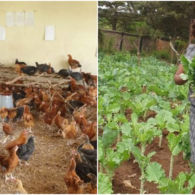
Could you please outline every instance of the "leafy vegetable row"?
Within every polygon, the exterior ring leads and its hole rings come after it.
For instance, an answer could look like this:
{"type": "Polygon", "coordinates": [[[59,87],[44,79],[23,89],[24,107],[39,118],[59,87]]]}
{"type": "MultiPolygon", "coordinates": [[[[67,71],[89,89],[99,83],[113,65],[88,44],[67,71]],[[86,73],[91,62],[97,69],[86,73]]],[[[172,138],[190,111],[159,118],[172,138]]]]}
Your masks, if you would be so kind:
{"type": "Polygon", "coordinates": [[[188,86],[176,86],[173,79],[176,68],[174,65],[169,65],[152,57],[145,57],[141,59],[141,64],[138,66],[136,56],[132,56],[127,53],[117,53],[111,56],[100,54],[99,59],[99,95],[98,100],[99,142],[99,162],[100,166],[99,183],[99,193],[112,193],[112,179],[115,169],[124,161],[128,159],[133,155],[141,170],[141,178],[140,193],[144,193],[144,182],[147,181],[156,183],[161,193],[191,193],[195,185],[195,175],[192,173],[185,173],[181,172],[176,179],[172,179],[174,157],[182,151],[184,159],[189,159],[190,152],[189,143],[189,124],[188,86]],[[159,147],[161,147],[162,141],[162,134],[165,129],[169,132],[167,138],[169,148],[171,152],[169,176],[167,178],[161,165],[156,162],[151,162],[151,158],[156,152],[154,151],[146,155],[145,152],[147,145],[151,143],[155,137],[159,137],[159,147]],[[126,116],[129,111],[129,117],[126,116]]]}

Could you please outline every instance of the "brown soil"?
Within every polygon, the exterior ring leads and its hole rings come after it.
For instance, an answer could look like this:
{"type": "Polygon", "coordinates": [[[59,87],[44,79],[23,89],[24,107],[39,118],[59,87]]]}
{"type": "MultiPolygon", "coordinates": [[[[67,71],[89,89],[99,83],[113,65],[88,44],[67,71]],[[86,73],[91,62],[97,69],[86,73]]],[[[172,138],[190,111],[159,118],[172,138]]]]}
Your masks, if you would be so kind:
{"type": "MultiPolygon", "coordinates": [[[[38,119],[38,115],[35,121],[35,125],[32,130],[35,137],[35,150],[33,155],[29,161],[30,166],[22,165],[17,166],[13,173],[14,176],[22,181],[24,188],[27,192],[35,194],[40,193],[44,194],[46,193],[51,194],[55,194],[59,193],[62,194],[68,192],[64,181],[64,177],[67,170],[69,166],[71,151],[72,149],[77,147],[82,141],[81,139],[71,146],[67,144],[69,142],[61,137],[56,136],[56,132],[55,127],[48,128],[45,123],[38,119]]],[[[0,172],[0,194],[9,193],[16,193],[16,185],[13,181],[9,181],[5,182],[3,175],[0,172]]],[[[15,128],[14,136],[9,139],[14,139],[24,128],[23,122],[18,122],[20,123],[14,124],[14,130],[15,128]]],[[[1,137],[0,141],[3,140],[4,137],[1,137]]]]}
{"type": "MultiPolygon", "coordinates": [[[[145,118],[141,117],[139,118],[139,122],[145,122],[150,118],[156,118],[154,117],[158,114],[156,112],[152,110],[148,110],[146,114],[146,117],[145,118]]],[[[125,111],[125,115],[127,120],[130,121],[131,120],[131,116],[133,112],[132,111],[130,108],[127,108],[125,111]]]]}
{"type": "Polygon", "coordinates": [[[129,108],[128,107],[125,111],[125,115],[127,120],[130,121],[131,120],[132,110],[129,108]]]}
{"type": "Polygon", "coordinates": [[[142,89],[142,93],[146,93],[147,91],[147,86],[143,86],[142,89]]]}
{"type": "MultiPolygon", "coordinates": [[[[137,194],[139,193],[140,185],[140,170],[138,164],[135,162],[133,156],[131,159],[122,163],[121,166],[116,169],[115,174],[113,180],[113,189],[114,193],[131,194],[137,194]],[[128,182],[128,186],[127,183],[125,186],[125,182],[128,182]]],[[[155,161],[161,164],[166,173],[167,177],[168,176],[169,170],[170,156],[171,154],[168,147],[166,137],[163,137],[162,146],[164,147],[160,148],[158,146],[159,139],[157,138],[150,144],[146,151],[146,153],[153,152],[151,151],[156,151],[156,154],[152,157],[151,161],[155,161]]],[[[183,160],[183,157],[181,152],[179,155],[174,158],[174,166],[173,175],[174,179],[180,172],[189,172],[190,170],[188,163],[188,161],[183,160]]],[[[156,184],[148,182],[145,182],[144,188],[147,194],[148,193],[152,194],[156,193],[159,193],[159,191],[156,184]]]]}
{"type": "Polygon", "coordinates": [[[155,118],[157,114],[156,112],[152,110],[148,110],[144,119],[144,117],[139,117],[139,120],[137,121],[141,122],[145,122],[149,119],[151,118],[155,118]]]}
{"type": "Polygon", "coordinates": [[[124,92],[128,91],[128,88],[127,87],[123,87],[119,90],[122,92],[124,92]]]}
{"type": "Polygon", "coordinates": [[[170,105],[172,109],[176,108],[178,105],[181,105],[181,101],[177,100],[175,101],[171,101],[170,99],[170,105]]]}

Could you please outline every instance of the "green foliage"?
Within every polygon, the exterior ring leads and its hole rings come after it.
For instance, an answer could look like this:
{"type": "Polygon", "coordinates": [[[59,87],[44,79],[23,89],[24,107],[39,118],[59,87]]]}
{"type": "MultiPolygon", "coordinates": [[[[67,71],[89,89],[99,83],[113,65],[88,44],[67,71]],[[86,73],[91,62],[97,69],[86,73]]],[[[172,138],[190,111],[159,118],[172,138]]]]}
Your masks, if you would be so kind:
{"type": "Polygon", "coordinates": [[[165,177],[165,172],[160,164],[156,162],[153,162],[149,164],[148,165],[146,169],[146,175],[147,181],[151,182],[158,183],[161,178],[165,177]]]}
{"type": "Polygon", "coordinates": [[[98,42],[99,48],[98,48],[101,52],[102,48],[104,48],[105,37],[103,32],[100,30],[98,30],[98,42]]]}
{"type": "Polygon", "coordinates": [[[166,50],[157,50],[159,51],[154,51],[153,54],[156,58],[163,60],[165,60],[169,61],[170,59],[170,51],[166,50]]]}
{"type": "Polygon", "coordinates": [[[98,47],[99,52],[103,52],[109,54],[113,54],[115,51],[116,50],[114,46],[115,44],[115,40],[112,36],[111,38],[105,36],[105,35],[100,29],[98,35],[99,49],[98,47]]]}
{"type": "MultiPolygon", "coordinates": [[[[141,1],[137,2],[127,1],[114,1],[110,2],[106,1],[100,1],[99,4],[99,24],[100,28],[109,28],[115,30],[119,30],[132,33],[143,34],[148,34],[154,37],[171,37],[176,40],[178,37],[182,40],[188,40],[189,36],[189,28],[190,20],[195,17],[194,6],[194,2],[176,2],[166,1],[147,2],[141,1]]],[[[183,46],[183,42],[177,42],[177,48],[181,48],[183,46]]]]}
{"type": "Polygon", "coordinates": [[[111,53],[115,50],[113,48],[114,44],[114,39],[112,38],[111,37],[108,41],[107,45],[106,52],[111,53]]]}
{"type": "Polygon", "coordinates": [[[138,122],[138,117],[134,112],[131,117],[132,125],[132,136],[134,139],[136,143],[140,143],[144,145],[144,148],[148,142],[149,144],[153,139],[155,137],[160,135],[162,133],[156,128],[155,124],[156,125],[153,121],[154,120],[149,120],[146,122],[138,122]]]}
{"type": "Polygon", "coordinates": [[[190,174],[182,172],[180,172],[176,179],[162,178],[158,181],[159,186],[158,187],[161,193],[166,194],[191,194],[195,185],[195,174],[190,174]]]}
{"type": "Polygon", "coordinates": [[[167,178],[164,171],[162,167],[159,163],[155,162],[151,162],[146,169],[146,177],[149,182],[153,182],[157,184],[158,184],[158,188],[162,194],[191,194],[195,185],[195,174],[193,173],[188,173],[180,172],[178,176],[174,179],[167,178]]]}
{"type": "MultiPolygon", "coordinates": [[[[144,193],[144,182],[147,180],[151,182],[155,182],[158,186],[162,193],[170,191],[169,187],[173,185],[173,191],[182,192],[186,190],[190,192],[191,188],[187,189],[185,185],[179,188],[175,186],[182,179],[173,180],[166,177],[162,168],[157,162],[151,162],[151,158],[155,153],[154,151],[146,155],[145,150],[148,144],[152,142],[155,137],[161,136],[164,129],[168,129],[169,133],[167,137],[170,150],[173,156],[177,155],[182,150],[185,158],[189,158],[189,113],[188,115],[189,106],[187,98],[188,86],[178,86],[174,84],[173,77],[176,70],[175,66],[159,60],[154,57],[142,57],[140,61],[140,65],[137,64],[137,57],[126,53],[122,53],[118,52],[111,55],[99,54],[99,66],[98,115],[99,126],[103,131],[99,138],[99,151],[100,173],[108,176],[109,182],[111,184],[112,177],[115,169],[124,161],[128,159],[132,154],[138,163],[141,171],[141,183],[140,192],[144,193]],[[157,115],[153,118],[148,118],[148,112],[155,111],[157,115]],[[126,110],[131,110],[131,119],[126,117],[126,110]],[[171,104],[175,105],[173,108],[171,104]]],[[[191,181],[187,175],[185,182],[191,181]]]]}
{"type": "Polygon", "coordinates": [[[185,74],[183,72],[180,76],[183,80],[187,80],[192,84],[193,84],[194,87],[195,85],[195,58],[194,58],[190,61],[184,56],[181,57],[181,62],[182,62],[185,74]]]}
{"type": "Polygon", "coordinates": [[[151,106],[155,105],[156,104],[156,100],[155,99],[152,95],[142,94],[141,95],[135,96],[132,102],[130,102],[130,105],[129,105],[132,110],[134,110],[134,111],[138,116],[138,117],[143,115],[145,116],[147,111],[151,108],[151,106]]]}
{"type": "Polygon", "coordinates": [[[106,175],[102,173],[99,173],[98,176],[98,193],[101,194],[111,194],[113,192],[112,188],[112,184],[110,178],[106,175]]]}
{"type": "Polygon", "coordinates": [[[168,145],[171,152],[173,156],[174,156],[178,155],[181,150],[181,149],[179,144],[181,139],[180,135],[181,137],[180,133],[179,135],[175,135],[174,133],[170,133],[167,138],[168,140],[168,145]]]}
{"type": "Polygon", "coordinates": [[[175,41],[174,45],[176,50],[181,52],[182,51],[186,48],[187,48],[187,43],[185,41],[181,40],[175,40],[175,41]]]}
{"type": "Polygon", "coordinates": [[[183,120],[179,122],[181,132],[180,133],[180,134],[182,138],[180,141],[180,143],[179,143],[181,148],[182,148],[184,158],[187,160],[191,159],[190,158],[190,146],[189,131],[189,115],[188,113],[183,115],[183,120]]]}
{"type": "Polygon", "coordinates": [[[171,62],[171,59],[173,64],[174,63],[175,63],[177,59],[176,59],[175,55],[172,60],[171,54],[170,50],[166,49],[167,50],[163,49],[165,50],[156,50],[149,53],[149,54],[154,56],[158,59],[160,60],[164,60],[168,62],[171,62]]]}

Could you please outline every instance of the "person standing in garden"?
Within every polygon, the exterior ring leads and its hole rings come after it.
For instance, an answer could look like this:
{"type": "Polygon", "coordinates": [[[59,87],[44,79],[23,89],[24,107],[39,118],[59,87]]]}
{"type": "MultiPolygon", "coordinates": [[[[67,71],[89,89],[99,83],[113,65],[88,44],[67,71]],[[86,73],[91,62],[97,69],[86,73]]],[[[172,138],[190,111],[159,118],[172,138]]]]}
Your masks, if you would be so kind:
{"type": "MultiPolygon", "coordinates": [[[[191,96],[193,92],[190,84],[189,89],[189,93],[188,98],[190,102],[191,105],[190,110],[190,136],[191,154],[190,160],[195,166],[195,98],[192,98],[191,96]]],[[[174,80],[176,84],[181,85],[185,84],[188,81],[181,78],[181,74],[184,73],[184,69],[182,64],[179,64],[179,65],[174,77],[174,80]]],[[[188,47],[187,48],[185,56],[187,59],[191,61],[195,56],[195,44],[190,43],[188,47]]],[[[195,38],[195,23],[192,24],[191,37],[194,42],[195,38]]]]}

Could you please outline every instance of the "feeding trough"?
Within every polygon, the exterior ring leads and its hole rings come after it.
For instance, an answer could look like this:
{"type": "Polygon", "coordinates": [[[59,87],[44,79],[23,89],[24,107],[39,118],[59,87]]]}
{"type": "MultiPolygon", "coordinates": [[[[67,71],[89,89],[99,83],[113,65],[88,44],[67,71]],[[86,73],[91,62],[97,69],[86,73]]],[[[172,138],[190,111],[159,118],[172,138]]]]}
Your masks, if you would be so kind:
{"type": "Polygon", "coordinates": [[[7,108],[13,108],[14,107],[13,104],[13,99],[12,94],[5,94],[7,95],[3,94],[0,94],[0,108],[4,107],[7,108]]]}

